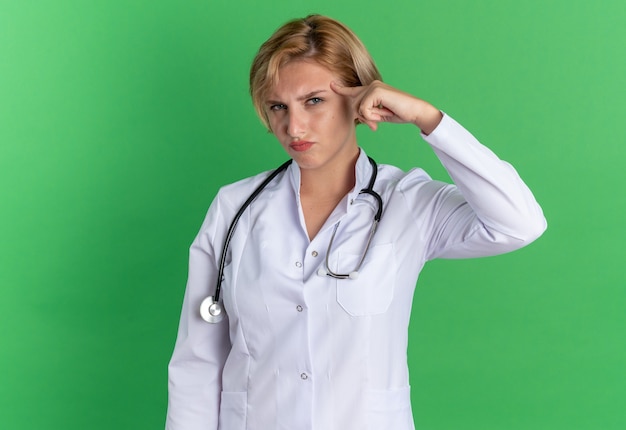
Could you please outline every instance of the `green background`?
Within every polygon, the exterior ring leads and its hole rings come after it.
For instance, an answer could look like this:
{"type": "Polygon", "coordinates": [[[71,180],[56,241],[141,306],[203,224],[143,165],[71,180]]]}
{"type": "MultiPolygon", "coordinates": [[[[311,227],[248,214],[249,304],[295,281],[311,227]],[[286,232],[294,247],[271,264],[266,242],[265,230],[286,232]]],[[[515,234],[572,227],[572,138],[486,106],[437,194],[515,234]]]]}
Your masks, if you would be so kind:
{"type": "MultiPolygon", "coordinates": [[[[218,187],[277,165],[286,155],[255,117],[247,92],[247,71],[258,46],[285,20],[317,11],[346,22],[366,43],[387,82],[430,101],[454,117],[503,158],[515,165],[544,208],[550,228],[536,243],[514,254],[477,260],[432,262],[426,267],[416,291],[409,354],[415,422],[418,429],[601,429],[626,429],[626,314],[624,160],[625,148],[626,4],[623,0],[431,1],[252,1],[230,2],[155,0],[0,0],[0,427],[4,429],[162,429],[166,405],[166,367],[173,346],[186,277],[188,248],[218,187]]],[[[448,177],[412,127],[384,124],[375,134],[360,126],[360,144],[379,161],[408,168],[418,164],[440,180],[448,177]]]]}

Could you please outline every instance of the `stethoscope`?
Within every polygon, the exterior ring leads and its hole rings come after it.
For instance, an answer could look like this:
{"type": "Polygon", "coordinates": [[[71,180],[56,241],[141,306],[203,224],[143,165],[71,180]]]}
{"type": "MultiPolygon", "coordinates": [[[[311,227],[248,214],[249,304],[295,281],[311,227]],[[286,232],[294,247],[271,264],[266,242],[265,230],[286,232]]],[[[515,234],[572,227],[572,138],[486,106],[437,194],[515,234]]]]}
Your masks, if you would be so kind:
{"type": "MultiPolygon", "coordinates": [[[[218,323],[223,319],[224,315],[223,309],[219,301],[225,266],[227,251],[238,221],[248,207],[271,181],[291,164],[292,160],[288,160],[271,173],[252,193],[239,209],[229,227],[222,250],[219,264],[217,280],[214,295],[208,297],[203,300],[200,306],[200,315],[207,323],[218,323]]],[[[377,175],[378,168],[376,163],[371,157],[367,157],[372,167],[372,172],[368,186],[360,191],[359,194],[368,194],[374,197],[377,203],[377,208],[363,253],[356,266],[351,272],[345,273],[336,273],[329,269],[329,258],[334,240],[339,224],[339,222],[335,224],[328,247],[324,265],[326,265],[318,270],[318,275],[323,276],[329,276],[336,279],[357,279],[361,267],[369,249],[372,239],[382,215],[383,205],[382,199],[378,193],[373,190],[377,175]]]]}

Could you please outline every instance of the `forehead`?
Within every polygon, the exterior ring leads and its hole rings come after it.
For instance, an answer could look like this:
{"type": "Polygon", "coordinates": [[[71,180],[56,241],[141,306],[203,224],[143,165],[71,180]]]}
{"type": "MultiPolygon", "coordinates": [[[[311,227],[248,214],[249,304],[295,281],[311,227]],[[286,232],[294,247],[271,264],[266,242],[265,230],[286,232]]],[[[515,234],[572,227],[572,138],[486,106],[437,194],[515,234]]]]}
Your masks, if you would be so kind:
{"type": "Polygon", "coordinates": [[[275,83],[270,87],[267,95],[267,99],[281,99],[293,97],[296,98],[313,91],[330,90],[330,82],[334,80],[339,80],[338,76],[328,68],[314,61],[302,60],[295,60],[287,63],[279,68],[275,83]]]}

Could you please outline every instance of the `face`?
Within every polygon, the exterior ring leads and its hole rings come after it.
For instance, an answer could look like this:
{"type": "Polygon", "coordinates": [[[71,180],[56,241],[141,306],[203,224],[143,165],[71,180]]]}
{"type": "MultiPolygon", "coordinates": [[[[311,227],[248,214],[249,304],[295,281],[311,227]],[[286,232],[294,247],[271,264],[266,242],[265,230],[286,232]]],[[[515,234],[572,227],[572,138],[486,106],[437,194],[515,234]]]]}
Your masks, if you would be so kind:
{"type": "Polygon", "coordinates": [[[346,98],[335,93],[330,87],[331,81],[341,82],[339,77],[326,68],[312,61],[298,60],[286,64],[280,68],[278,83],[269,91],[265,106],[271,129],[291,158],[296,161],[301,169],[340,169],[346,165],[355,161],[359,152],[356,140],[355,127],[355,112],[346,98]]]}

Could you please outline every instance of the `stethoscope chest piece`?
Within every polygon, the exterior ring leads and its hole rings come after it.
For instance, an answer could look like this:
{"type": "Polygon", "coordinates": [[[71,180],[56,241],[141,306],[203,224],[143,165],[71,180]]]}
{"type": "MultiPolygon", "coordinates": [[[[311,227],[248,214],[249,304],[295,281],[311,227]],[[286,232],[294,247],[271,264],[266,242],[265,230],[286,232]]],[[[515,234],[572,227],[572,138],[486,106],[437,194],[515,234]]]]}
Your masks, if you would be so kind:
{"type": "Polygon", "coordinates": [[[209,323],[218,323],[224,318],[224,313],[222,307],[219,303],[216,303],[213,296],[209,296],[203,300],[200,306],[200,314],[203,320],[209,323]]]}

